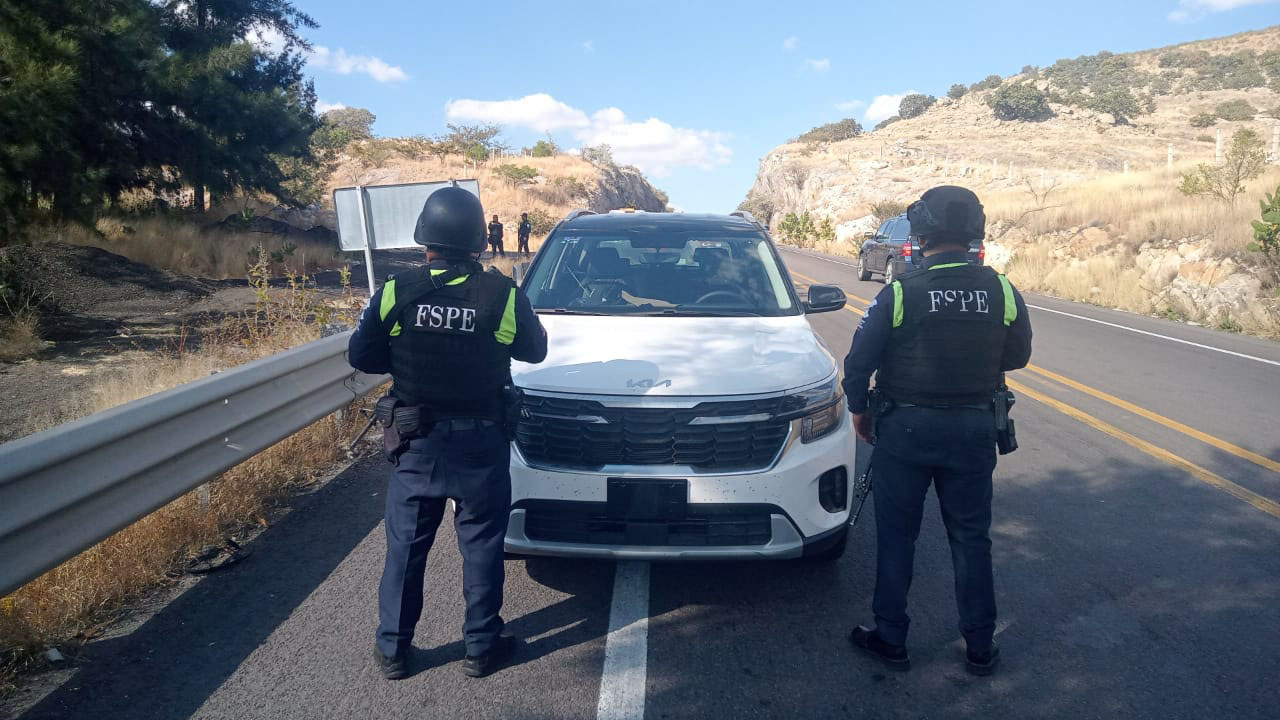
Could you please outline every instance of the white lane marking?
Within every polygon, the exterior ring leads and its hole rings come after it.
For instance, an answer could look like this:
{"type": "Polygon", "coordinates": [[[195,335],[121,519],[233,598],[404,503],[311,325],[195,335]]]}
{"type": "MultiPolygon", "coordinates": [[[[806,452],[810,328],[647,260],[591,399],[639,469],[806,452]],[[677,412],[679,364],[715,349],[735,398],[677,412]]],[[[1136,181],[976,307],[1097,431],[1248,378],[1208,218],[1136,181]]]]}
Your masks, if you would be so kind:
{"type": "MultiPolygon", "coordinates": [[[[1221,353],[1276,366],[1280,366],[1280,362],[1241,353],[1165,335],[1085,316],[1062,311],[1028,303],[1027,307],[1045,311],[1145,335],[1221,353]]],[[[781,248],[790,252],[848,267],[856,267],[856,265],[789,248],[781,248]]]]}
{"type": "Polygon", "coordinates": [[[645,561],[619,561],[615,567],[615,578],[597,712],[597,718],[601,720],[643,720],[646,693],[647,661],[647,636],[649,609],[649,563],[645,561]]]}
{"type": "Polygon", "coordinates": [[[1192,346],[1267,364],[1280,366],[1280,362],[1241,353],[1156,333],[1130,327],[1097,319],[1053,309],[1028,303],[1027,307],[1091,322],[1132,332],[1192,346]]]}

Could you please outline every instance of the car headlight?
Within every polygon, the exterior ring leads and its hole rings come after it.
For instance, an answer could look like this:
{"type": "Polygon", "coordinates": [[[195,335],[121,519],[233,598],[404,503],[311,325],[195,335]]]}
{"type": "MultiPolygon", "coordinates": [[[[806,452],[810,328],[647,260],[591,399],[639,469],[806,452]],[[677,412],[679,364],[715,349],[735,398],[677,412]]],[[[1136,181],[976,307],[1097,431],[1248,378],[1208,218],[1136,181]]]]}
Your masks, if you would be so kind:
{"type": "Polygon", "coordinates": [[[837,376],[825,384],[786,397],[784,403],[785,412],[787,417],[801,420],[801,442],[808,443],[817,440],[831,433],[840,426],[845,411],[844,404],[844,395],[837,376]]]}

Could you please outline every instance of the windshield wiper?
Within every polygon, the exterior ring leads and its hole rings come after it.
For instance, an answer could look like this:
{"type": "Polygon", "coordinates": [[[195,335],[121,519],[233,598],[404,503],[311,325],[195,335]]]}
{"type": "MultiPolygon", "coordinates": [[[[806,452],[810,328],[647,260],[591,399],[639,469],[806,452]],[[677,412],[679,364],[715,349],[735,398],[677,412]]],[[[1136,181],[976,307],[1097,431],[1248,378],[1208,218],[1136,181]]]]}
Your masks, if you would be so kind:
{"type": "Polygon", "coordinates": [[[580,309],[560,308],[537,308],[535,312],[544,313],[550,313],[566,315],[576,315],[599,316],[607,315],[608,313],[580,309]]]}
{"type": "Polygon", "coordinates": [[[732,309],[714,309],[691,307],[677,307],[665,310],[662,314],[710,317],[722,316],[731,317],[762,317],[764,314],[755,311],[732,309]]]}

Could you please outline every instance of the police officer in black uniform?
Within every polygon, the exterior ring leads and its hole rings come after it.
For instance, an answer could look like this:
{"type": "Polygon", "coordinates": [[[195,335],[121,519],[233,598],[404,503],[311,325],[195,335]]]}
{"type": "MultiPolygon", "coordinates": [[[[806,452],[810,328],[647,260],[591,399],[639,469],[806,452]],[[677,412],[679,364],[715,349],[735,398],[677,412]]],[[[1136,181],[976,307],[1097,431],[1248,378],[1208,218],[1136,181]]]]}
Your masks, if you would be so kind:
{"type": "Polygon", "coordinates": [[[1031,354],[1031,329],[1023,299],[1002,274],[966,261],[970,241],[984,237],[985,216],[977,195],[962,187],[942,186],[931,189],[907,209],[912,232],[922,240],[925,268],[903,276],[883,289],[866,312],[845,361],[844,387],[859,437],[875,444],[871,462],[877,537],[877,567],[873,606],[875,628],[855,627],[850,636],[851,643],[898,670],[909,669],[907,597],[912,578],[914,553],[927,489],[935,486],[952,553],[960,630],[967,643],[966,668],[977,675],[993,673],[1000,654],[993,640],[996,618],[989,533],[991,520],[992,476],[997,456],[997,422],[1008,417],[1002,373],[1026,366],[1031,354]],[[869,401],[868,382],[874,371],[877,383],[869,401]]]}
{"type": "Polygon", "coordinates": [[[385,522],[388,549],[379,594],[380,623],[374,656],[387,679],[408,677],[411,641],[422,610],[425,564],[448,499],[456,502],[455,527],[463,562],[463,589],[467,607],[463,628],[466,656],[461,670],[469,676],[482,677],[499,668],[514,653],[515,639],[503,633],[504,544],[510,506],[509,441],[505,427],[511,359],[539,363],[547,356],[547,337],[528,299],[508,277],[495,271],[484,272],[474,258],[486,247],[484,215],[479,198],[462,188],[450,187],[431,193],[419,217],[413,239],[427,248],[428,265],[388,279],[368,305],[349,344],[349,360],[355,368],[370,373],[390,373],[394,381],[390,395],[378,404],[379,414],[386,410],[388,453],[394,464],[388,484],[385,522]]]}
{"type": "Polygon", "coordinates": [[[488,242],[491,248],[491,257],[495,257],[500,256],[505,257],[503,242],[504,230],[503,225],[499,220],[498,215],[494,214],[488,226],[488,242]]]}
{"type": "Polygon", "coordinates": [[[518,245],[517,254],[530,254],[529,244],[532,227],[527,213],[522,213],[520,222],[518,226],[518,245]]]}

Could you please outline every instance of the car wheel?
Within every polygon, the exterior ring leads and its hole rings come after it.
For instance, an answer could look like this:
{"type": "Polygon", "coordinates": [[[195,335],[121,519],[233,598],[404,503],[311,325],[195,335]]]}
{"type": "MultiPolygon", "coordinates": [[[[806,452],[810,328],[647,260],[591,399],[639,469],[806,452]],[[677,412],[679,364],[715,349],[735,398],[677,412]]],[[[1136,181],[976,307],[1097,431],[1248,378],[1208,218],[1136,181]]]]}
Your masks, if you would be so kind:
{"type": "Polygon", "coordinates": [[[894,258],[889,258],[886,262],[884,276],[884,284],[888,285],[893,283],[896,278],[895,263],[894,258]]]}
{"type": "Polygon", "coordinates": [[[805,555],[805,560],[813,562],[834,562],[843,556],[847,548],[849,536],[849,529],[847,525],[841,529],[841,530],[833,543],[819,551],[805,555]]]}
{"type": "Polygon", "coordinates": [[[866,281],[870,279],[872,274],[870,270],[866,269],[865,256],[860,255],[858,261],[857,269],[858,275],[858,279],[861,281],[866,281]]]}

